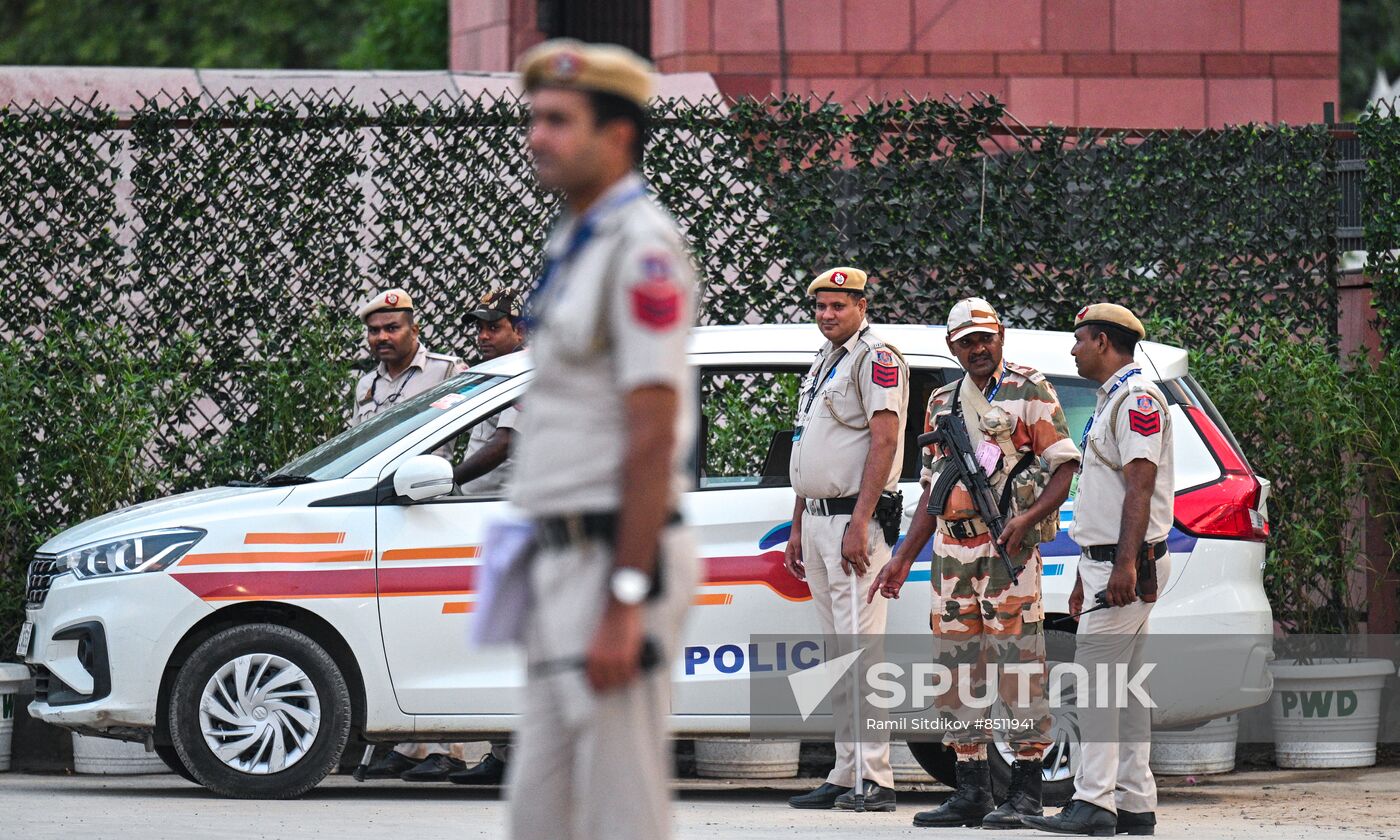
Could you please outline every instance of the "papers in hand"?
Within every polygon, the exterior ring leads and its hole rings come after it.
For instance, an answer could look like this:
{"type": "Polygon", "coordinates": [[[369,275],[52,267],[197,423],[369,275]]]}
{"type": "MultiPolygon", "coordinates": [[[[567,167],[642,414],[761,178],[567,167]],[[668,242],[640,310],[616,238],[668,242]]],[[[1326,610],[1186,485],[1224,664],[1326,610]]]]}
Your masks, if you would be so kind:
{"type": "Polygon", "coordinates": [[[513,644],[523,642],[525,620],[530,606],[530,560],[534,550],[533,526],[529,521],[521,519],[499,519],[488,525],[483,546],[475,621],[473,625],[472,642],[477,645],[513,644]]]}

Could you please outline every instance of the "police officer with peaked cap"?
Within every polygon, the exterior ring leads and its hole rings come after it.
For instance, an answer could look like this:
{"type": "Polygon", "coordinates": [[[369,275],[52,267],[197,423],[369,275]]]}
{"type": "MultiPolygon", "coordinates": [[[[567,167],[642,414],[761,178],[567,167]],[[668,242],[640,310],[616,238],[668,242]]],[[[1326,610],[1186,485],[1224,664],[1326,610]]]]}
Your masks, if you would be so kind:
{"type": "Polygon", "coordinates": [[[366,342],[371,354],[380,364],[360,377],[355,388],[350,426],[356,426],[380,411],[388,409],[402,400],[423,392],[466,369],[465,364],[454,355],[429,352],[419,341],[420,332],[412,299],[403,289],[393,288],[376,294],[358,307],[356,314],[366,326],[366,342]]]}
{"type": "Polygon", "coordinates": [[[650,65],[624,48],[555,39],[523,55],[521,68],[530,108],[529,146],[540,185],[561,195],[565,210],[545,245],[545,265],[527,306],[536,379],[523,399],[511,500],[534,519],[536,549],[530,568],[532,606],[525,619],[527,684],[508,780],[511,835],[518,839],[594,838],[656,840],[670,836],[671,743],[666,729],[670,708],[669,664],[678,654],[679,632],[699,578],[694,542],[677,517],[682,492],[690,486],[687,462],[693,440],[694,386],[686,355],[686,340],[695,316],[696,279],[678,225],[649,192],[639,172],[651,86],[650,65]]]}
{"type": "MultiPolygon", "coordinates": [[[[378,413],[427,390],[464,370],[465,366],[456,356],[429,352],[420,342],[413,300],[402,288],[393,288],[375,294],[358,307],[356,313],[366,327],[366,341],[372,356],[380,362],[358,380],[354,392],[350,427],[356,426],[378,413]]],[[[465,768],[461,744],[401,743],[367,769],[368,778],[396,778],[416,782],[443,781],[451,773],[465,768]]]]}
{"type": "MultiPolygon", "coordinates": [[[[908,366],[896,349],[873,334],[866,318],[866,273],[857,268],[839,267],[823,272],[807,288],[814,305],[817,325],[827,340],[817,355],[801,387],[790,467],[791,482],[797,496],[786,556],[789,572],[807,582],[825,635],[881,636],[885,632],[887,601],[866,602],[865,593],[891,556],[891,546],[875,515],[903,515],[895,496],[903,459],[903,433],[908,401],[908,366]]],[[[807,809],[856,808],[856,778],[861,778],[864,811],[895,811],[895,798],[887,737],[860,738],[853,730],[852,709],[855,698],[850,685],[844,681],[833,689],[837,760],[824,785],[788,800],[791,807],[807,809]]]]}
{"type": "MultiPolygon", "coordinates": [[[[1152,606],[1171,571],[1166,541],[1173,522],[1174,486],[1171,419],[1165,395],[1134,360],[1135,345],[1146,336],[1140,320],[1128,309],[1108,302],[1083,307],[1076,317],[1072,354],[1080,375],[1099,384],[1096,408],[1085,430],[1081,445],[1083,460],[1070,536],[1081,548],[1077,578],[1068,603],[1072,613],[1103,604],[1079,617],[1075,660],[1090,676],[1080,696],[1098,697],[1098,665],[1126,666],[1128,675],[1141,671],[1152,606]]],[[[1127,704],[1121,709],[1081,709],[1081,746],[1073,799],[1058,815],[1022,818],[1025,825],[1054,833],[1112,836],[1113,832],[1144,835],[1155,832],[1156,784],[1150,768],[1150,709],[1132,692],[1125,692],[1127,704]]]]}

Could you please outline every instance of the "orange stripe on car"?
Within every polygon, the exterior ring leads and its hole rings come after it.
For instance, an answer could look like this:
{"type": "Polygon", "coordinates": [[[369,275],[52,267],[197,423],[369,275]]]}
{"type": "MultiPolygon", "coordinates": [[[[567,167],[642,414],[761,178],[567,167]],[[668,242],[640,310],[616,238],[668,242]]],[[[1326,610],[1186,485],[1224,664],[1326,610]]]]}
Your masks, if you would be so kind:
{"type": "Polygon", "coordinates": [[[695,597],[693,602],[695,606],[727,605],[731,604],[733,599],[733,595],[728,593],[712,593],[708,594],[702,594],[695,597]]]}
{"type": "Polygon", "coordinates": [[[241,552],[194,554],[188,555],[179,562],[181,567],[205,565],[215,565],[318,563],[356,563],[369,561],[373,553],[369,550],[327,550],[323,551],[279,552],[241,552]]]}
{"type": "Polygon", "coordinates": [[[271,532],[247,532],[245,536],[244,544],[249,545],[334,545],[343,544],[346,536],[345,532],[319,532],[297,533],[271,532]]]}
{"type": "Polygon", "coordinates": [[[442,605],[441,614],[463,614],[472,612],[474,607],[473,602],[446,602],[442,605]]]}
{"type": "Polygon", "coordinates": [[[385,562],[417,560],[474,559],[480,554],[480,546],[444,546],[440,547],[392,549],[383,552],[381,558],[385,562]]]}

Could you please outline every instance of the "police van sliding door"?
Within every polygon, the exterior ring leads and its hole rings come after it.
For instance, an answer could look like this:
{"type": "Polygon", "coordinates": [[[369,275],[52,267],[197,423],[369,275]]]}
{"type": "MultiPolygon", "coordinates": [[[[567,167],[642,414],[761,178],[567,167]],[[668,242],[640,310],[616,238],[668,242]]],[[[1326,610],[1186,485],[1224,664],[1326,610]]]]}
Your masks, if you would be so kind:
{"type": "MultiPolygon", "coordinates": [[[[477,570],[487,523],[498,517],[505,503],[496,499],[446,496],[412,504],[383,504],[376,507],[378,602],[387,661],[399,706],[404,713],[428,715],[469,714],[518,714],[524,675],[522,656],[508,649],[477,649],[468,640],[476,601],[477,570]]],[[[487,416],[507,403],[504,399],[490,402],[477,417],[487,416]]],[[[455,446],[454,458],[460,460],[464,446],[455,446]]],[[[465,429],[458,439],[465,443],[465,429]]]]}

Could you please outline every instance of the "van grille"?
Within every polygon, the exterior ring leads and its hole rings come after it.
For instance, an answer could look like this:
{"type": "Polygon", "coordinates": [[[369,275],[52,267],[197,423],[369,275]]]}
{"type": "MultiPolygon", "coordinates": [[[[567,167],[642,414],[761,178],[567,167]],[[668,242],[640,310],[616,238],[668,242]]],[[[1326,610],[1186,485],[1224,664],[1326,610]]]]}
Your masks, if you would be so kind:
{"type": "Polygon", "coordinates": [[[36,609],[43,606],[54,578],[60,573],[60,568],[57,558],[51,555],[37,555],[29,567],[26,588],[25,605],[27,609],[36,609]]]}

